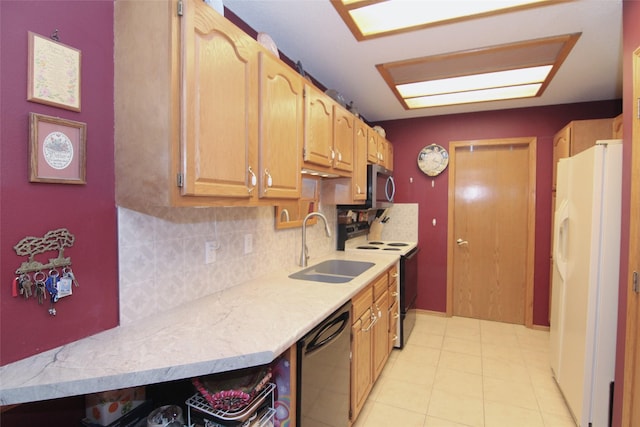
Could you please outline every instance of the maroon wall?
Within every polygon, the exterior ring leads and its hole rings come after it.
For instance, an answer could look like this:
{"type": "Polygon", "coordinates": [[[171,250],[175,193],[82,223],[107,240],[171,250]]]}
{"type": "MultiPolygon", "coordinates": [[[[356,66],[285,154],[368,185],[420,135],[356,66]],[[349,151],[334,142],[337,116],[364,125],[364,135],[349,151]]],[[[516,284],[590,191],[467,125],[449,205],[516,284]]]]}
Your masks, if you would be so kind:
{"type": "MultiPolygon", "coordinates": [[[[1,0],[0,5],[0,94],[1,137],[0,142],[0,284],[0,364],[5,364],[84,337],[118,325],[118,307],[117,235],[114,183],[113,1],[23,1],[1,0]],[[67,227],[75,237],[75,244],[63,254],[70,257],[80,285],[71,296],[60,300],[57,305],[57,317],[48,315],[48,304],[40,306],[33,298],[26,301],[19,297],[12,297],[10,287],[15,271],[26,259],[16,254],[12,247],[26,236],[42,237],[48,230],[67,227]],[[30,183],[28,168],[29,112],[39,113],[87,123],[86,185],[30,183]],[[56,28],[62,43],[81,50],[81,113],[27,101],[28,30],[48,37],[56,28]]],[[[48,252],[35,257],[41,263],[55,257],[57,253],[48,252]]]]}
{"type": "Polygon", "coordinates": [[[600,102],[541,107],[389,121],[381,123],[394,147],[394,175],[398,187],[396,201],[402,203],[419,203],[419,209],[419,282],[418,309],[446,312],[448,179],[448,169],[434,179],[434,188],[430,185],[432,178],[422,173],[417,166],[417,155],[424,146],[436,143],[448,149],[449,141],[537,136],[536,219],[534,289],[534,308],[533,321],[535,325],[548,325],[549,274],[552,160],[552,143],[554,134],[571,120],[613,117],[621,112],[621,101],[600,102]],[[433,217],[437,223],[436,228],[431,225],[433,217]]]}
{"type": "Polygon", "coordinates": [[[621,238],[621,251],[620,280],[617,345],[613,421],[614,426],[621,426],[622,404],[622,395],[624,379],[624,360],[625,344],[627,291],[629,259],[629,231],[631,167],[633,108],[633,52],[640,47],[640,28],[637,24],[640,20],[640,1],[623,1],[623,101],[624,120],[623,135],[623,170],[621,238]]]}

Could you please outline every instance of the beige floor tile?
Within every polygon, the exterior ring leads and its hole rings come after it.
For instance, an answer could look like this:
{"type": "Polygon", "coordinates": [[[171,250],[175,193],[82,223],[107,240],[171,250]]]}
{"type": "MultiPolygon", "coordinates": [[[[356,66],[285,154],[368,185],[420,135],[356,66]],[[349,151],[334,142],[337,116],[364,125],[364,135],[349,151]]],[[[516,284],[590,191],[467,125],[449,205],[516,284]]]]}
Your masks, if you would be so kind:
{"type": "Polygon", "coordinates": [[[484,376],[483,379],[483,389],[485,401],[488,401],[517,406],[530,409],[539,410],[538,403],[532,386],[530,382],[522,383],[509,380],[498,379],[484,376]]]}
{"type": "Polygon", "coordinates": [[[441,349],[443,341],[444,334],[437,334],[430,332],[420,331],[416,331],[415,328],[409,339],[409,344],[418,346],[427,347],[438,349],[441,349]]]}
{"type": "Polygon", "coordinates": [[[437,366],[440,356],[440,349],[425,347],[409,344],[399,353],[396,359],[396,363],[419,363],[426,366],[437,366]]]}
{"type": "MultiPolygon", "coordinates": [[[[468,397],[456,392],[434,389],[430,400],[428,412],[428,416],[451,421],[468,426],[479,427],[484,427],[484,415],[483,402],[481,398],[468,397]]],[[[399,427],[402,424],[392,424],[399,427]]]]}
{"type": "Polygon", "coordinates": [[[480,341],[472,341],[455,337],[447,336],[445,335],[443,342],[442,348],[443,350],[479,356],[482,354],[480,341]]]}
{"type": "Polygon", "coordinates": [[[438,368],[449,369],[473,374],[482,375],[483,371],[482,358],[478,356],[461,353],[452,352],[444,350],[441,353],[440,359],[438,364],[438,368]]]}
{"type": "Polygon", "coordinates": [[[525,365],[515,362],[509,360],[499,359],[491,357],[482,357],[482,372],[484,376],[488,377],[521,382],[530,382],[529,371],[525,365]]]}
{"type": "Polygon", "coordinates": [[[433,385],[434,392],[438,390],[481,399],[483,398],[483,377],[480,375],[472,374],[455,370],[440,368],[438,368],[433,385]]]}
{"type": "Polygon", "coordinates": [[[473,341],[480,342],[480,329],[476,327],[468,327],[464,325],[450,324],[446,326],[445,337],[453,337],[473,341]]]}
{"type": "Polygon", "coordinates": [[[473,328],[479,330],[480,328],[480,320],[476,319],[469,318],[456,316],[452,316],[454,317],[448,318],[447,327],[456,327],[473,328]]]}
{"type": "Polygon", "coordinates": [[[569,417],[571,416],[560,390],[556,386],[552,387],[537,387],[533,389],[539,405],[540,411],[565,417],[569,417]]]}
{"type": "Polygon", "coordinates": [[[541,413],[537,410],[529,409],[493,402],[485,402],[485,427],[545,427],[541,413]]]}
{"type": "Polygon", "coordinates": [[[420,363],[408,362],[401,362],[399,360],[389,369],[385,369],[382,374],[381,377],[404,381],[415,384],[431,386],[435,378],[436,366],[424,365],[420,363]]]}
{"type": "Polygon", "coordinates": [[[500,360],[508,363],[525,365],[525,360],[519,347],[516,347],[491,343],[482,343],[482,357],[500,360]]]}
{"type": "Polygon", "coordinates": [[[545,427],[576,427],[574,420],[569,416],[564,416],[542,412],[541,416],[542,415],[545,427]]]}
{"type": "Polygon", "coordinates": [[[381,403],[423,414],[426,414],[431,393],[431,386],[410,383],[389,378],[384,381],[384,386],[375,397],[375,401],[381,403]]]}
{"type": "Polygon", "coordinates": [[[430,416],[426,416],[426,421],[424,427],[468,427],[467,425],[458,423],[451,421],[430,416]]]}
{"type": "Polygon", "coordinates": [[[413,427],[423,427],[424,425],[426,416],[422,414],[377,402],[374,402],[367,416],[364,424],[359,424],[358,427],[388,427],[392,426],[413,427]]]}

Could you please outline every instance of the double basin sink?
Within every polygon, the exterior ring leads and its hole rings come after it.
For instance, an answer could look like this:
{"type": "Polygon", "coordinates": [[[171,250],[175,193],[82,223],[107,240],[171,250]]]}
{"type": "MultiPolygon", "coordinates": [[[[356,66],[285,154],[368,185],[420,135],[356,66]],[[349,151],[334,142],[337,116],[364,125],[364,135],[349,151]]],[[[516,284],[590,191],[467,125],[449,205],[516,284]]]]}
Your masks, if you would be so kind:
{"type": "Polygon", "coordinates": [[[292,274],[288,276],[294,279],[311,281],[329,283],[346,283],[363,273],[375,265],[375,263],[358,261],[342,260],[328,260],[309,267],[292,274]]]}

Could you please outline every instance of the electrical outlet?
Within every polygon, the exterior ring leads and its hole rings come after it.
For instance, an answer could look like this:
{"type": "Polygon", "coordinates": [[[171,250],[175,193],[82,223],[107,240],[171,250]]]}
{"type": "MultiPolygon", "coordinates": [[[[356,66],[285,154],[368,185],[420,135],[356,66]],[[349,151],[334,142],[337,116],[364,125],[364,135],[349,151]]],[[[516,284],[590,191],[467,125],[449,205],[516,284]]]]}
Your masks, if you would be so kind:
{"type": "Polygon", "coordinates": [[[244,254],[248,254],[252,253],[253,249],[253,238],[252,234],[245,234],[244,237],[244,254]]]}
{"type": "Polygon", "coordinates": [[[206,242],[205,243],[205,263],[208,264],[214,263],[216,260],[216,256],[217,242],[213,241],[208,241],[206,242]]]}

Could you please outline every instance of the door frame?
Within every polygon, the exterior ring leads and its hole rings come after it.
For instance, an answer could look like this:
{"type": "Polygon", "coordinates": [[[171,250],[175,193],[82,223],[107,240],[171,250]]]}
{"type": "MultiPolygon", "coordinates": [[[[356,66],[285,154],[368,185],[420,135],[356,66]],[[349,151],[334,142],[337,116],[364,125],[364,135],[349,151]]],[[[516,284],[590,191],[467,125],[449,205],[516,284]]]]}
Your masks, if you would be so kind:
{"type": "Polygon", "coordinates": [[[626,289],[621,291],[627,293],[626,318],[626,324],[622,402],[622,426],[630,426],[640,418],[639,408],[634,408],[633,404],[637,394],[640,393],[640,382],[637,371],[640,367],[635,363],[638,358],[639,345],[638,336],[640,325],[639,295],[633,291],[633,272],[640,272],[640,243],[638,239],[640,235],[640,222],[638,218],[640,214],[640,148],[640,131],[639,106],[637,101],[640,97],[640,47],[633,52],[633,101],[631,148],[631,185],[630,196],[629,241],[627,283],[626,289]]]}
{"type": "Polygon", "coordinates": [[[457,148],[473,146],[486,146],[521,145],[527,146],[529,154],[528,174],[529,180],[528,208],[526,269],[524,321],[525,326],[529,328],[533,327],[533,311],[535,239],[536,171],[536,159],[537,137],[521,137],[519,138],[500,138],[479,140],[453,141],[449,142],[449,156],[450,160],[449,167],[448,198],[448,227],[447,250],[447,282],[446,305],[446,315],[450,318],[453,314],[453,263],[454,251],[456,246],[454,233],[455,181],[455,160],[457,148]]]}

